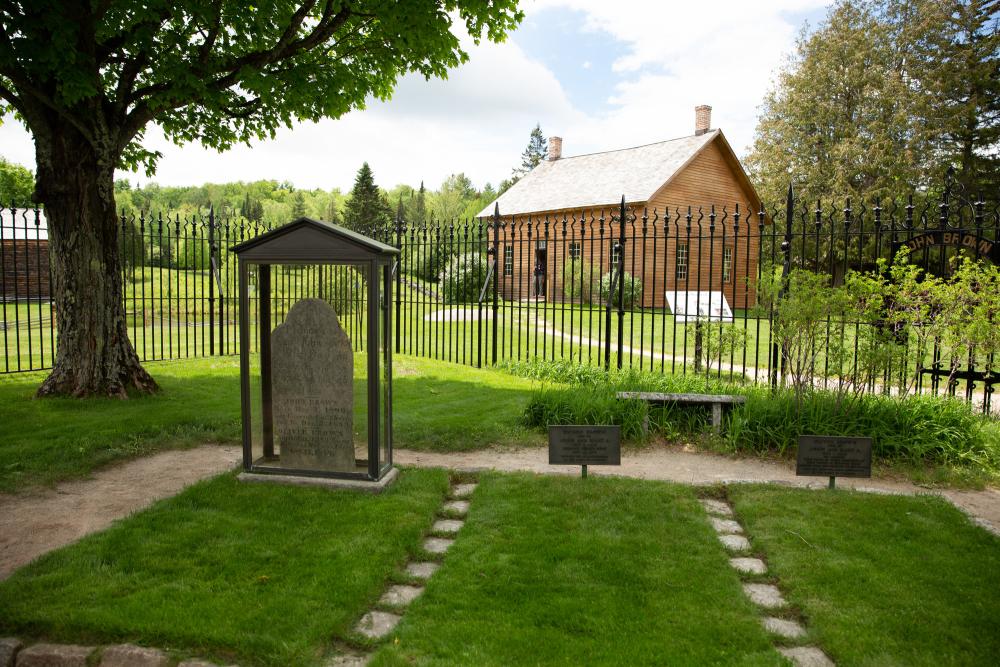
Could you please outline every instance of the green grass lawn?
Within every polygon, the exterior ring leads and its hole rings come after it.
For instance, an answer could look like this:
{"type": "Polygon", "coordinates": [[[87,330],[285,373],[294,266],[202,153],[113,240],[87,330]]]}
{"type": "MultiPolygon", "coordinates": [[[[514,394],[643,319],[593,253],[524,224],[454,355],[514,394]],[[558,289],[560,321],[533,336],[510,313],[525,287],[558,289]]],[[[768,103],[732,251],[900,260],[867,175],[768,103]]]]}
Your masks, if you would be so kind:
{"type": "Polygon", "coordinates": [[[652,482],[607,478],[578,479],[519,475],[486,475],[476,490],[466,527],[424,593],[409,608],[397,632],[398,642],[388,642],[373,660],[373,665],[541,665],[781,664],[757,618],[690,488],[652,482]]]}
{"type": "Polygon", "coordinates": [[[958,510],[937,497],[880,496],[844,491],[832,493],[759,486],[735,486],[728,489],[736,512],[752,539],[754,549],[763,553],[772,574],[779,578],[787,599],[801,610],[811,630],[810,634],[838,665],[995,665],[1000,647],[1000,540],[970,523],[958,510]]]}
{"type": "MultiPolygon", "coordinates": [[[[34,399],[34,392],[45,375],[40,373],[0,375],[0,421],[3,425],[3,436],[0,440],[0,492],[11,492],[29,486],[85,475],[102,465],[168,448],[189,447],[209,442],[238,443],[240,438],[239,368],[237,358],[225,357],[147,364],[148,369],[162,386],[159,395],[127,399],[34,399]]],[[[482,370],[400,355],[394,359],[394,434],[396,447],[449,451],[480,448],[493,444],[538,444],[543,436],[525,429],[520,422],[534,382],[494,370],[482,370]]],[[[365,366],[356,360],[356,374],[365,366]]]]}
{"type": "Polygon", "coordinates": [[[92,644],[130,641],[245,665],[314,665],[335,640],[347,639],[361,614],[381,595],[387,579],[418,547],[448,489],[448,475],[442,470],[408,470],[392,488],[379,496],[296,487],[239,483],[231,473],[197,484],[179,495],[70,546],[42,557],[0,585],[0,634],[92,644]]]}

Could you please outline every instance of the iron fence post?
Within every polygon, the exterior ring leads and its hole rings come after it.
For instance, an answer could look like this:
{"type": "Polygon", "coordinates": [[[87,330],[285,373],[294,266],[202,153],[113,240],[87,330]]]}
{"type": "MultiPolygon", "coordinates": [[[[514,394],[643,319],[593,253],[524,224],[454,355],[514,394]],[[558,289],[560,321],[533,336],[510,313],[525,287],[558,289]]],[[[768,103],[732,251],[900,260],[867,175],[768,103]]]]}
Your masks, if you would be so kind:
{"type": "Polygon", "coordinates": [[[210,207],[208,227],[210,257],[209,294],[209,338],[210,348],[209,352],[210,356],[214,356],[215,352],[215,338],[214,334],[215,328],[214,308],[215,298],[215,285],[214,276],[216,264],[216,258],[217,248],[215,240],[215,228],[214,207],[210,207]]]}
{"type": "Polygon", "coordinates": [[[402,206],[400,203],[400,210],[397,211],[395,231],[396,235],[396,246],[400,251],[400,257],[397,261],[395,269],[395,352],[399,355],[401,348],[401,321],[402,317],[401,310],[401,276],[402,270],[401,263],[402,255],[403,219],[400,213],[402,206]]]}
{"type": "Polygon", "coordinates": [[[497,363],[498,351],[497,335],[498,331],[499,293],[499,273],[495,267],[496,262],[502,260],[499,248],[499,238],[500,216],[498,204],[496,204],[493,218],[493,236],[494,258],[493,292],[492,309],[493,316],[492,320],[491,363],[494,367],[497,363]]]}
{"type": "MultiPolygon", "coordinates": [[[[785,224],[785,233],[780,247],[782,254],[782,266],[781,285],[778,293],[777,300],[779,307],[781,302],[786,296],[789,286],[790,260],[792,229],[792,224],[794,213],[794,196],[792,183],[790,181],[786,199],[785,224]]],[[[772,344],[772,376],[771,381],[772,387],[777,387],[779,376],[784,377],[786,369],[787,356],[782,351],[778,341],[774,340],[772,344]]]]}
{"type": "Polygon", "coordinates": [[[618,357],[617,362],[617,368],[621,370],[623,362],[623,341],[624,319],[624,269],[626,236],[625,227],[626,209],[625,196],[623,193],[620,205],[619,226],[618,269],[618,317],[617,350],[618,357]]]}

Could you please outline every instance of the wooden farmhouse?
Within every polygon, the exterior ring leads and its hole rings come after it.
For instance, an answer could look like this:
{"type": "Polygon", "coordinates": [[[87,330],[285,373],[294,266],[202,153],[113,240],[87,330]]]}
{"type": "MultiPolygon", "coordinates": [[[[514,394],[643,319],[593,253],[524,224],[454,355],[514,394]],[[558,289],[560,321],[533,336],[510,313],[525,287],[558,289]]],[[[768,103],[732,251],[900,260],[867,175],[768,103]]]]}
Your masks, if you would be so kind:
{"type": "Polygon", "coordinates": [[[498,206],[502,223],[497,261],[501,295],[510,299],[581,300],[581,290],[572,287],[573,280],[583,281],[577,262],[587,263],[586,275],[606,276],[624,255],[624,272],[642,279],[642,306],[664,308],[667,294],[688,291],[721,291],[732,308],[747,308],[754,304],[761,233],[759,223],[760,199],[721,129],[710,129],[711,107],[698,106],[694,135],[637,147],[570,157],[562,156],[562,138],[549,138],[547,158],[481,212],[482,217],[492,216],[498,206]],[[622,197],[627,205],[626,242],[621,252],[616,246],[621,230],[618,222],[622,197]],[[714,204],[716,215],[714,227],[709,216],[714,204]],[[690,206],[692,217],[689,230],[686,216],[690,206]],[[739,225],[734,216],[738,204],[740,213],[739,225]]]}

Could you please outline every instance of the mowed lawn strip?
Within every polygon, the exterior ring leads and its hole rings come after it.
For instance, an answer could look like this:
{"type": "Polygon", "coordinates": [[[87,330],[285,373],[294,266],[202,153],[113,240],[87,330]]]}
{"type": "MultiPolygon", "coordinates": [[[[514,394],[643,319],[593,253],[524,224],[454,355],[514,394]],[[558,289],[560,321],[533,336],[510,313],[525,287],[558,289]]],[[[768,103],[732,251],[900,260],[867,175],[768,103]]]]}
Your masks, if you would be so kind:
{"type": "Polygon", "coordinates": [[[244,665],[314,665],[335,638],[347,638],[358,619],[381,594],[389,577],[419,546],[449,486],[445,470],[405,470],[396,484],[380,495],[287,486],[239,483],[231,473],[200,483],[106,530],[43,557],[0,584],[0,636],[92,644],[128,642],[174,649],[244,665]]]}
{"type": "Polygon", "coordinates": [[[485,474],[474,494],[468,520],[440,569],[429,582],[425,593],[410,606],[397,632],[398,641],[383,646],[372,665],[418,664],[445,665],[541,665],[783,664],[762,629],[756,611],[744,597],[737,577],[690,489],[663,483],[609,478],[588,479],[485,474]]]}
{"type": "MultiPolygon", "coordinates": [[[[104,465],[170,448],[190,447],[208,442],[237,444],[240,437],[239,361],[233,357],[150,363],[146,365],[161,386],[160,394],[122,399],[35,399],[33,394],[46,375],[41,373],[0,376],[0,493],[10,493],[32,485],[44,485],[86,475],[104,465]]],[[[535,382],[492,370],[478,370],[454,364],[402,356],[395,359],[394,406],[395,446],[446,451],[480,448],[496,444],[539,443],[542,436],[525,430],[519,422],[535,382]]],[[[365,367],[361,357],[356,357],[355,374],[359,378],[365,367]]],[[[363,380],[357,379],[356,395],[364,396],[363,380]]]]}
{"type": "Polygon", "coordinates": [[[735,486],[728,492],[756,550],[765,553],[771,573],[778,577],[788,600],[804,611],[811,634],[838,665],[995,665],[1000,648],[1000,539],[975,526],[953,506],[934,496],[885,496],[845,491],[835,492],[781,489],[767,486],[735,486]]]}

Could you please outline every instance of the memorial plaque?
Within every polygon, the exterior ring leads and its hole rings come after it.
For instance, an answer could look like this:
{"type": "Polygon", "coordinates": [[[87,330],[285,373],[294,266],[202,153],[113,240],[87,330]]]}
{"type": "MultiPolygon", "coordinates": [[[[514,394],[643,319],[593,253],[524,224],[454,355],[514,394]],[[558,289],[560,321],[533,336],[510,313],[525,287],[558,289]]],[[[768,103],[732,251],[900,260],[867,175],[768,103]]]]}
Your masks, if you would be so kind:
{"type": "Polygon", "coordinates": [[[681,291],[675,292],[669,289],[665,294],[668,307],[677,322],[685,323],[701,321],[722,322],[734,322],[733,314],[725,294],[721,291],[681,291]]]}
{"type": "Polygon", "coordinates": [[[796,475],[804,476],[851,477],[871,477],[871,465],[872,439],[864,437],[812,436],[799,436],[798,444],[796,475]]]}
{"type": "Polygon", "coordinates": [[[550,425],[548,429],[549,439],[549,464],[585,465],[620,465],[620,450],[621,430],[619,426],[589,426],[585,425],[557,426],[550,425]]]}
{"type": "Polygon", "coordinates": [[[336,313],[325,301],[318,299],[302,299],[291,308],[284,323],[275,328],[271,335],[273,416],[276,442],[280,448],[281,467],[352,472],[356,470],[353,436],[353,354],[349,338],[339,323],[336,313]]]}

